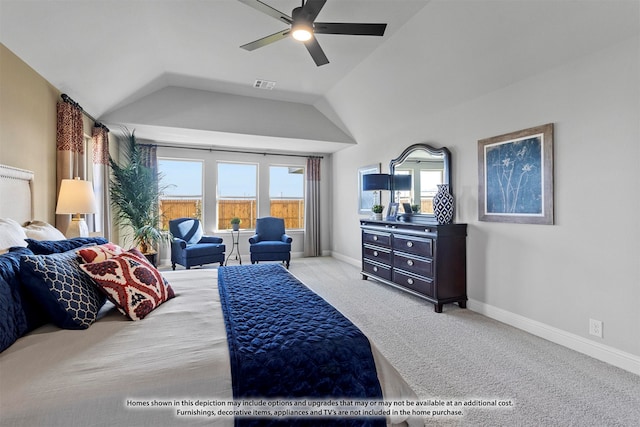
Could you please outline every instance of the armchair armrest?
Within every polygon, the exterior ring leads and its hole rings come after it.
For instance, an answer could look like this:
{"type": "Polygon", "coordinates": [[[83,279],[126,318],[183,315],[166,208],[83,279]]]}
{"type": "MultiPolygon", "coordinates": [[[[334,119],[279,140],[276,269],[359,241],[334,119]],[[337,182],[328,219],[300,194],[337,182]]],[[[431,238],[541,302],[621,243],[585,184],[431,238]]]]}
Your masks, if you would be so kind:
{"type": "Polygon", "coordinates": [[[260,241],[259,238],[258,234],[255,234],[249,238],[249,242],[252,244],[258,243],[260,241]]]}
{"type": "Polygon", "coordinates": [[[202,237],[198,243],[216,243],[218,244],[223,243],[223,239],[219,237],[215,236],[202,236],[202,237]]]}
{"type": "Polygon", "coordinates": [[[187,245],[186,241],[182,239],[175,237],[174,236],[172,243],[172,247],[180,248],[181,249],[185,249],[187,245]]]}
{"type": "Polygon", "coordinates": [[[281,240],[285,243],[290,243],[292,242],[292,238],[287,234],[286,233],[282,235],[281,240]]]}

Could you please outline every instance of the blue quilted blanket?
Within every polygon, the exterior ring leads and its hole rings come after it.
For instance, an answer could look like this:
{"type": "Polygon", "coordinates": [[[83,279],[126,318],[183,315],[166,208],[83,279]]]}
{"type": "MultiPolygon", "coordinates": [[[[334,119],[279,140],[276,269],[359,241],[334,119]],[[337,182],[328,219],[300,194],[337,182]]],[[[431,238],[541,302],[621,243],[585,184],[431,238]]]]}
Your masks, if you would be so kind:
{"type": "MultiPolygon", "coordinates": [[[[226,325],[230,354],[234,398],[323,398],[382,399],[382,394],[369,342],[359,329],[328,303],[295,278],[279,264],[257,264],[255,265],[222,267],[218,268],[219,288],[226,325]]],[[[245,419],[236,419],[236,425],[335,425],[364,426],[385,425],[384,418],[329,420],[320,420],[316,418],[281,421],[245,419]]]]}

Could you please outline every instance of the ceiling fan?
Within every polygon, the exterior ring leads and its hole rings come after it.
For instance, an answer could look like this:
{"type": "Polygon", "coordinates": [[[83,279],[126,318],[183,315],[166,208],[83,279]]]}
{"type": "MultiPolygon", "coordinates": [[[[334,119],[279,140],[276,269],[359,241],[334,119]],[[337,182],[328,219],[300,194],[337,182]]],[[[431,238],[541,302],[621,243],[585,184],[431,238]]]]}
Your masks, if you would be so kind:
{"type": "Polygon", "coordinates": [[[289,25],[291,27],[241,46],[245,50],[251,51],[291,36],[295,39],[303,42],[317,66],[326,65],[329,61],[313,34],[320,34],[359,35],[370,36],[383,36],[387,24],[377,23],[337,23],[315,22],[315,19],[327,0],[302,0],[301,6],[294,8],[290,16],[275,9],[259,0],[238,0],[243,3],[276,19],[289,25]]]}

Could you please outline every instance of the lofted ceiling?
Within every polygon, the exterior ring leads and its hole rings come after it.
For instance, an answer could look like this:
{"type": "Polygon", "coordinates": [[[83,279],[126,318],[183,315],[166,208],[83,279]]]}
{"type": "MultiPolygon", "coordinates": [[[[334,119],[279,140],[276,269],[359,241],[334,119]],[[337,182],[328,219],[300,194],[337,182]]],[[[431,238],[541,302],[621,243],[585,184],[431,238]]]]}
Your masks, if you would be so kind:
{"type": "MultiPolygon", "coordinates": [[[[328,0],[318,17],[319,22],[382,22],[388,24],[385,37],[318,35],[318,39],[331,63],[317,68],[304,46],[291,39],[286,39],[251,52],[239,48],[244,44],[286,28],[285,24],[236,0],[0,0],[0,41],[57,88],[80,104],[86,112],[110,125],[122,124],[135,127],[138,137],[160,141],[253,147],[274,147],[291,150],[331,152],[355,141],[334,117],[332,121],[314,107],[332,87],[390,37],[426,4],[429,0],[328,0]],[[182,100],[196,93],[203,109],[195,116],[218,113],[225,103],[237,122],[232,129],[217,129],[216,124],[176,123],[159,120],[175,112],[175,107],[157,103],[168,89],[182,100]],[[258,110],[251,116],[252,104],[267,101],[271,116],[264,126],[279,127],[287,132],[272,132],[254,124],[263,117],[258,110]],[[273,90],[256,89],[252,86],[257,79],[277,82],[273,90]],[[242,123],[250,125],[242,130],[242,123]]],[[[268,5],[290,15],[293,8],[301,5],[299,0],[262,0],[268,5]]],[[[190,108],[181,103],[182,113],[189,113],[190,108]]]]}
{"type": "MultiPolygon", "coordinates": [[[[317,67],[304,47],[289,38],[250,52],[239,46],[287,28],[284,23],[235,0],[0,0],[0,41],[59,90],[71,96],[85,111],[113,128],[121,124],[136,130],[137,137],[153,141],[270,151],[281,150],[311,153],[331,153],[360,142],[363,134],[389,133],[423,116],[507,86],[640,34],[639,0],[328,0],[316,20],[326,22],[380,22],[388,24],[384,37],[349,36],[320,34],[317,38],[331,63],[317,67]],[[252,86],[257,79],[277,82],[273,90],[256,89],[252,86]]],[[[300,0],[261,0],[288,15],[300,0]]]]}

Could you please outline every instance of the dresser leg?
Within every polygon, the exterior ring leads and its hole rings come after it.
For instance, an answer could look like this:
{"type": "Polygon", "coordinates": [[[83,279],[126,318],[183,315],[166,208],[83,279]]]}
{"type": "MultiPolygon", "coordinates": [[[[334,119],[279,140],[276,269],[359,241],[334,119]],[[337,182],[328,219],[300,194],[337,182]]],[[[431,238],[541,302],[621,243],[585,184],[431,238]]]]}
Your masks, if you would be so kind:
{"type": "Polygon", "coordinates": [[[465,307],[466,309],[466,301],[459,301],[458,303],[459,307],[464,309],[465,307]]]}
{"type": "Polygon", "coordinates": [[[362,280],[367,280],[368,278],[368,276],[364,274],[361,274],[362,278],[362,280]]]}
{"type": "Polygon", "coordinates": [[[436,313],[442,313],[442,311],[443,305],[441,304],[436,303],[435,305],[434,303],[434,309],[436,313]]]}

